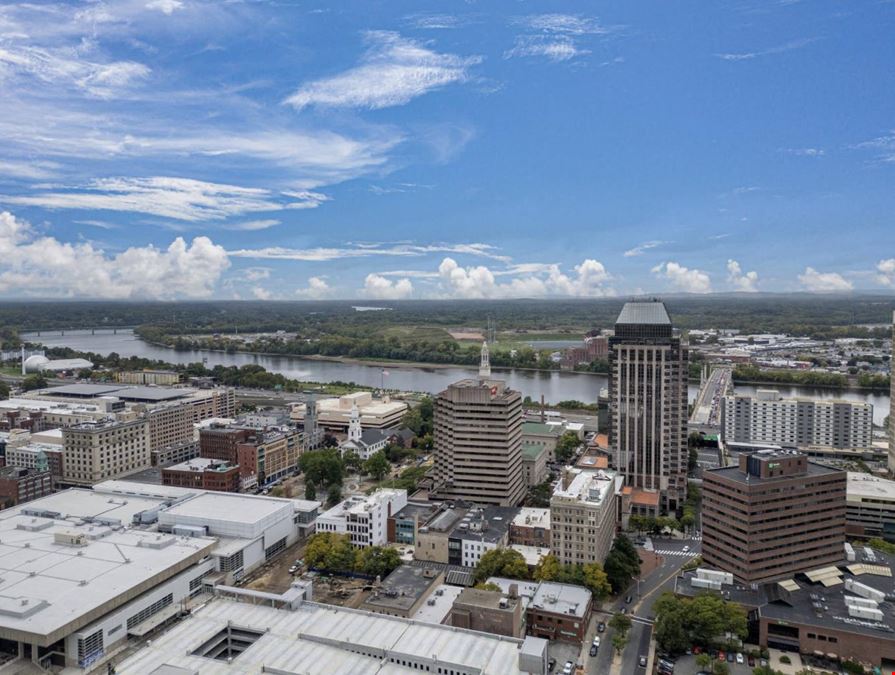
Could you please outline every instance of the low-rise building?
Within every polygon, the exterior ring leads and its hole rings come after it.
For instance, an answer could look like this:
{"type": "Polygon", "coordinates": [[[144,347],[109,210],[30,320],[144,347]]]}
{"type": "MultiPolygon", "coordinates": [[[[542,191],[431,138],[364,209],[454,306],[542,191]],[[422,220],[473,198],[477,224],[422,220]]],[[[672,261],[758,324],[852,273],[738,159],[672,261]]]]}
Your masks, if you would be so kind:
{"type": "Polygon", "coordinates": [[[392,434],[392,430],[385,430],[377,428],[362,429],[359,409],[356,405],[352,408],[347,433],[347,437],[339,446],[340,452],[343,457],[347,454],[352,453],[356,455],[362,460],[368,460],[377,452],[385,450],[392,434]]]}
{"type": "Polygon", "coordinates": [[[464,588],[453,603],[447,624],[455,627],[518,638],[524,635],[524,624],[521,600],[517,597],[511,597],[501,592],[468,588],[464,588]]]}
{"type": "Polygon", "coordinates": [[[319,516],[316,525],[316,531],[349,535],[352,545],[359,548],[385,545],[388,541],[388,519],[403,509],[407,504],[407,490],[381,489],[368,496],[358,495],[349,497],[319,516]]]}
{"type": "Polygon", "coordinates": [[[610,551],[615,536],[618,513],[616,501],[618,476],[613,471],[599,470],[594,471],[573,467],[565,467],[551,497],[550,513],[551,531],[551,548],[561,564],[576,565],[595,562],[602,563],[610,551]]]}
{"type": "Polygon", "coordinates": [[[408,501],[407,505],[388,518],[387,528],[388,534],[388,542],[397,544],[415,546],[419,529],[426,526],[441,510],[441,505],[428,502],[422,502],[408,501]]]}
{"type": "Polygon", "coordinates": [[[168,370],[148,369],[133,371],[120,371],[116,374],[116,378],[119,383],[127,384],[165,386],[178,384],[181,379],[181,374],[175,371],[168,370]]]}
{"type": "MultiPolygon", "coordinates": [[[[466,509],[455,507],[451,505],[431,519],[429,523],[418,528],[414,553],[414,559],[429,562],[436,562],[445,564],[449,563],[449,536],[457,524],[466,514],[466,509]]],[[[462,557],[462,546],[458,541],[455,557],[462,557]]]]}
{"type": "Polygon", "coordinates": [[[240,492],[241,484],[239,467],[219,460],[204,458],[195,458],[185,462],[161,469],[162,485],[189,488],[194,488],[213,491],[240,492]]]}
{"type": "Polygon", "coordinates": [[[42,470],[35,468],[26,468],[14,466],[0,467],[0,508],[7,508],[51,494],[54,488],[54,482],[52,474],[46,469],[42,470]]]}
{"type": "MultiPolygon", "coordinates": [[[[356,406],[359,410],[360,422],[363,428],[389,429],[399,426],[404,415],[409,407],[402,401],[393,401],[389,398],[374,399],[371,392],[356,392],[336,398],[316,399],[317,424],[324,428],[335,431],[347,431],[351,418],[352,408],[356,406]]],[[[303,424],[307,410],[307,404],[297,404],[292,407],[290,416],[294,423],[303,424]]]]}
{"type": "Polygon", "coordinates": [[[487,551],[508,546],[509,542],[509,527],[518,512],[518,508],[510,507],[486,506],[488,507],[471,507],[456,524],[448,536],[448,564],[474,568],[487,551]]]}
{"type": "Polygon", "coordinates": [[[895,481],[864,473],[848,472],[847,481],[846,533],[849,537],[868,538],[881,538],[890,542],[895,542],[895,481]]]}
{"type": "Polygon", "coordinates": [[[244,478],[255,476],[259,485],[269,485],[298,471],[302,449],[301,432],[291,427],[284,427],[256,430],[237,446],[237,463],[244,478]]]}
{"type": "Polygon", "coordinates": [[[508,541],[512,544],[549,548],[551,544],[551,527],[550,508],[522,507],[511,522],[508,541]]]}
{"type": "Polygon", "coordinates": [[[522,459],[522,467],[523,477],[526,485],[530,487],[536,486],[542,484],[548,477],[547,459],[549,454],[546,446],[535,443],[523,442],[521,447],[522,459]]]}
{"type": "Polygon", "coordinates": [[[175,443],[171,445],[150,450],[151,464],[154,467],[166,467],[188,461],[199,456],[199,442],[197,438],[191,438],[191,439],[175,443]]]}
{"type": "Polygon", "coordinates": [[[63,475],[63,452],[62,447],[43,443],[29,443],[24,445],[7,446],[5,456],[7,466],[21,467],[31,469],[48,470],[55,479],[60,479],[63,475]]]}
{"type": "Polygon", "coordinates": [[[562,426],[558,424],[548,424],[539,422],[525,421],[522,425],[522,443],[531,446],[537,446],[545,448],[547,452],[547,462],[555,462],[555,450],[559,440],[563,432],[562,426]]]}
{"type": "Polygon", "coordinates": [[[361,609],[370,612],[397,617],[409,618],[414,615],[438,586],[444,583],[444,573],[436,569],[411,565],[401,565],[390,573],[362,604],[361,609]]]}
{"type": "Polygon", "coordinates": [[[580,643],[585,637],[592,607],[592,595],[590,591],[580,586],[541,581],[526,609],[526,622],[528,633],[534,636],[563,642],[580,643]]]}

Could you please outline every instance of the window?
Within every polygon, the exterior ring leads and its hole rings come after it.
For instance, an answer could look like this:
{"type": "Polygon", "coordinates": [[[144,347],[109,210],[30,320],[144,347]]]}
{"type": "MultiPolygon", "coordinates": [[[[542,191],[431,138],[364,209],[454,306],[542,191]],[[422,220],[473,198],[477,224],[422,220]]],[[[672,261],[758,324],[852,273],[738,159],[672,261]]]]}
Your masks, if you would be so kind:
{"type": "Polygon", "coordinates": [[[166,607],[173,603],[173,594],[167,594],[167,595],[130,617],[127,622],[127,628],[130,630],[166,607]]]}

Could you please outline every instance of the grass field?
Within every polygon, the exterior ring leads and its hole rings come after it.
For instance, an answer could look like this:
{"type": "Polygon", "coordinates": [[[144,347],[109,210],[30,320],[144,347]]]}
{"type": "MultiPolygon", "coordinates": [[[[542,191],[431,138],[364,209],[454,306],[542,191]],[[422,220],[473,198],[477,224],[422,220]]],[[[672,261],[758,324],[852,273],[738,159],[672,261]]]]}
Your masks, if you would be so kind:
{"type": "Polygon", "coordinates": [[[450,334],[442,328],[433,326],[415,325],[399,325],[385,327],[377,330],[375,336],[385,338],[395,337],[403,342],[419,341],[437,343],[454,340],[450,334]]]}

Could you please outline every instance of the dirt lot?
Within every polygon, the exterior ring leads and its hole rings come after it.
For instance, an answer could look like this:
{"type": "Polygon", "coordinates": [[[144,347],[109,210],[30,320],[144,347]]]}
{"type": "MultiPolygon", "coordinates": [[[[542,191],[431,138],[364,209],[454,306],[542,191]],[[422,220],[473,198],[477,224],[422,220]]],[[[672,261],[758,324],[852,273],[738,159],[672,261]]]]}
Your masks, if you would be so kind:
{"type": "Polygon", "coordinates": [[[369,590],[363,590],[365,586],[369,587],[370,581],[333,577],[331,583],[329,577],[319,577],[315,580],[314,589],[314,601],[350,608],[359,608],[370,594],[369,590]]]}
{"type": "Polygon", "coordinates": [[[287,571],[296,560],[304,558],[305,542],[301,541],[288,548],[281,554],[252,573],[245,584],[246,588],[274,593],[281,593],[286,591],[290,586],[294,577],[287,571]]]}

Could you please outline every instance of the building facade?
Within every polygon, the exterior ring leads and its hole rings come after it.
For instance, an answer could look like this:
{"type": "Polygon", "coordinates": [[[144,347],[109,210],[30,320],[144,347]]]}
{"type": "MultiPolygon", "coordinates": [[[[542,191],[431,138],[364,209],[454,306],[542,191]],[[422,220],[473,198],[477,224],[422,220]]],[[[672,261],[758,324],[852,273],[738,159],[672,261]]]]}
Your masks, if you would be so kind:
{"type": "Polygon", "coordinates": [[[447,624],[455,627],[518,638],[523,635],[522,602],[518,596],[512,597],[501,592],[471,588],[464,588],[453,603],[447,624]]]}
{"type": "Polygon", "coordinates": [[[795,398],[785,399],[775,390],[758,390],[755,396],[743,395],[726,396],[723,400],[723,428],[726,441],[734,443],[769,443],[786,446],[802,447],[807,446],[862,449],[872,447],[873,404],[843,400],[795,398]]]}
{"type": "Polygon", "coordinates": [[[353,546],[360,548],[372,546],[385,546],[388,542],[388,519],[407,506],[407,490],[381,489],[368,496],[355,495],[344,500],[319,516],[316,522],[316,531],[348,535],[353,546]]]}
{"type": "Polygon", "coordinates": [[[548,455],[547,448],[541,445],[523,442],[521,447],[522,457],[522,466],[523,478],[526,486],[531,487],[539,485],[547,479],[548,475],[547,459],[548,455]]]}
{"type": "Polygon", "coordinates": [[[732,573],[737,580],[747,583],[763,582],[836,563],[843,558],[846,521],[846,472],[810,462],[805,455],[794,451],[766,451],[740,455],[738,466],[707,470],[703,473],[702,518],[702,556],[706,566],[732,573]]]}
{"type": "Polygon", "coordinates": [[[12,466],[0,467],[0,504],[2,508],[6,508],[51,494],[54,488],[54,481],[52,475],[48,469],[27,468],[12,466]]]}
{"type": "Polygon", "coordinates": [[[610,446],[615,454],[615,465],[630,488],[658,493],[661,508],[674,512],[686,500],[688,389],[688,348],[675,333],[664,303],[657,301],[626,302],[615,324],[615,334],[609,341],[610,446]]]}
{"type": "Polygon", "coordinates": [[[565,467],[550,501],[551,548],[561,564],[603,563],[611,548],[615,535],[617,514],[616,497],[616,476],[614,472],[601,470],[593,471],[570,467],[565,467]]]}
{"type": "Polygon", "coordinates": [[[149,423],[142,417],[131,421],[121,422],[113,420],[87,423],[63,429],[63,480],[67,483],[77,485],[90,485],[103,480],[113,479],[148,468],[150,463],[149,423]]]}
{"type": "Polygon", "coordinates": [[[879,538],[895,543],[895,481],[864,473],[848,472],[847,494],[846,532],[849,537],[864,538],[879,538]]]}
{"type": "Polygon", "coordinates": [[[434,415],[434,436],[435,454],[434,479],[436,494],[442,498],[465,499],[476,503],[513,506],[521,502],[525,493],[522,469],[521,439],[522,431],[522,398],[519,392],[508,389],[505,382],[491,379],[487,359],[487,349],[483,347],[483,363],[479,378],[462,380],[451,385],[436,397],[434,415]]]}
{"type": "Polygon", "coordinates": [[[169,486],[229,492],[240,492],[241,482],[239,467],[222,461],[203,458],[195,458],[185,462],[161,469],[162,485],[169,486]]]}

